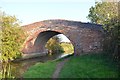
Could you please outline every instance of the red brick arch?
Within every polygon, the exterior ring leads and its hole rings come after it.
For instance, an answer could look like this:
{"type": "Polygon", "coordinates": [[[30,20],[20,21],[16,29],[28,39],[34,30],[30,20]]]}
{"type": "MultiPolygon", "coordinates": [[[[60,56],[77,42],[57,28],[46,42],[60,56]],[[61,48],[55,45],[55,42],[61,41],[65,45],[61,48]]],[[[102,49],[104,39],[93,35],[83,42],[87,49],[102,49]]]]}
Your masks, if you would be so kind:
{"type": "MultiPolygon", "coordinates": [[[[100,51],[102,50],[101,43],[101,42],[103,39],[103,33],[101,25],[94,24],[88,23],[83,23],[74,21],[60,20],[47,20],[45,21],[37,22],[32,24],[26,25],[23,27],[23,29],[28,35],[28,36],[25,41],[23,45],[23,50],[22,48],[23,53],[29,53],[42,52],[43,50],[41,46],[40,45],[42,45],[42,43],[39,44],[39,46],[38,46],[34,45],[35,42],[39,35],[43,32],[52,31],[51,33],[45,34],[50,38],[49,36],[52,36],[54,33],[55,32],[64,34],[67,38],[69,38],[72,43],[74,46],[75,52],[76,54],[80,54],[82,52],[100,51]]],[[[40,41],[42,38],[41,36],[40,41]]],[[[47,36],[46,39],[48,39],[47,36]]]]}

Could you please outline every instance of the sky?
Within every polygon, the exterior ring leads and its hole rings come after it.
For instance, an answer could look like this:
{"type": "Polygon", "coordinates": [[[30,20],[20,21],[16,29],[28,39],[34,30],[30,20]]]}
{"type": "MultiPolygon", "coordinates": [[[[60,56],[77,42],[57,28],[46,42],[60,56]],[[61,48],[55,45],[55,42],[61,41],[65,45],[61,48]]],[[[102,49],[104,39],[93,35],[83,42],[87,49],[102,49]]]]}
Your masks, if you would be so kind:
{"type": "Polygon", "coordinates": [[[60,42],[70,42],[70,40],[63,34],[58,34],[57,37],[59,38],[60,42]]]}
{"type": "Polygon", "coordinates": [[[95,0],[0,0],[0,4],[1,10],[10,15],[15,15],[20,22],[22,22],[21,25],[24,25],[40,21],[52,19],[60,19],[71,20],[85,22],[89,22],[89,21],[86,17],[89,13],[89,9],[90,7],[95,5],[95,0]]]}

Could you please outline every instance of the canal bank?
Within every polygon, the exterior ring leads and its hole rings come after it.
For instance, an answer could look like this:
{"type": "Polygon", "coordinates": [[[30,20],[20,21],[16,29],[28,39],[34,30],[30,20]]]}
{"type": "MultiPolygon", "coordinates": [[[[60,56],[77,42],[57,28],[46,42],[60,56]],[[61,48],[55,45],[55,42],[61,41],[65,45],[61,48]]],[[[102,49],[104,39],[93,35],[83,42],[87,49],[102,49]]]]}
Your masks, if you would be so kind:
{"type": "Polygon", "coordinates": [[[33,66],[32,66],[24,73],[23,77],[26,78],[55,78],[57,76],[59,78],[84,78],[89,80],[89,78],[115,78],[115,79],[119,78],[118,69],[117,63],[113,61],[111,57],[107,54],[103,53],[92,53],[90,54],[75,56],[68,57],[70,58],[65,64],[63,63],[66,58],[60,60],[54,61],[50,62],[52,61],[48,61],[45,63],[38,63],[33,66]],[[64,65],[61,69],[61,65],[58,64],[64,64],[64,65]],[[59,73],[55,76],[53,76],[54,73],[59,73]],[[61,70],[57,72],[56,70],[58,70],[60,69],[61,70]],[[60,68],[58,69],[58,65],[60,68]]]}
{"type": "MultiPolygon", "coordinates": [[[[60,58],[61,57],[61,58],[66,56],[62,56],[64,54],[62,53],[58,53],[51,55],[44,53],[46,54],[41,53],[43,54],[39,53],[34,53],[36,54],[24,54],[21,59],[17,59],[11,62],[10,62],[7,64],[4,63],[3,66],[6,65],[4,66],[8,65],[11,67],[9,69],[11,70],[7,70],[8,68],[7,67],[3,70],[9,71],[11,72],[7,72],[12,75],[9,77],[18,78],[22,78],[24,72],[25,73],[29,68],[30,67],[36,64],[37,63],[44,63],[50,61],[56,60],[60,58]]],[[[1,75],[2,73],[2,65],[0,65],[1,70],[0,68],[1,75]]]]}

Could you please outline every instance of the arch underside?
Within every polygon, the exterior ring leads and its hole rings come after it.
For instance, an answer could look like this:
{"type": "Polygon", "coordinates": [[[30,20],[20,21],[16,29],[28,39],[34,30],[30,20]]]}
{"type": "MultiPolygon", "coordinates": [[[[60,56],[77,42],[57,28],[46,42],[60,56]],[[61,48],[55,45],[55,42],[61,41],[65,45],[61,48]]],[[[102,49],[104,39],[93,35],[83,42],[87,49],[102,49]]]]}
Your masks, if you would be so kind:
{"type": "Polygon", "coordinates": [[[36,47],[36,50],[34,51],[41,53],[39,52],[44,52],[45,50],[45,45],[49,39],[56,35],[61,34],[61,33],[54,31],[45,31],[40,33],[39,33],[34,43],[34,47],[36,47]]]}
{"type": "Polygon", "coordinates": [[[46,31],[39,33],[39,34],[36,39],[34,43],[34,47],[35,46],[39,45],[40,42],[41,45],[45,45],[47,41],[51,38],[56,35],[61,34],[61,33],[53,31],[46,31]]]}

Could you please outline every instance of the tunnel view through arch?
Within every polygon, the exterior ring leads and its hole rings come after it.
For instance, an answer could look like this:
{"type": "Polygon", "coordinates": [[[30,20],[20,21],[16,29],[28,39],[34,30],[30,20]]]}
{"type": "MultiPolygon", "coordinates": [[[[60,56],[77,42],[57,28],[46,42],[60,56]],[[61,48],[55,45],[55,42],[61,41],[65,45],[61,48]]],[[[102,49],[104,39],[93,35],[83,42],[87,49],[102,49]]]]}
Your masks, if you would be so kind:
{"type": "Polygon", "coordinates": [[[63,34],[59,32],[55,31],[49,31],[51,30],[47,31],[40,32],[36,39],[34,43],[34,46],[38,49],[36,50],[37,52],[38,53],[49,55],[57,57],[55,58],[60,57],[58,58],[73,54],[74,52],[74,47],[70,40],[63,34]]]}

